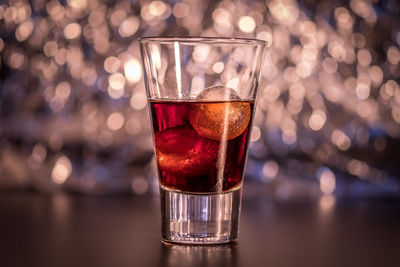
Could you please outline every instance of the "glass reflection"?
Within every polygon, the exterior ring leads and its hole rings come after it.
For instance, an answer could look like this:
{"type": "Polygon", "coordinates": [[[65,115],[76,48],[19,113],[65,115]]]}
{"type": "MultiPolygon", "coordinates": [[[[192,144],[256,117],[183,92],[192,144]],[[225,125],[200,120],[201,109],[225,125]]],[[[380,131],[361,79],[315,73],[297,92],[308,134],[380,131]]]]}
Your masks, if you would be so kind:
{"type": "Polygon", "coordinates": [[[231,266],[233,267],[238,266],[237,259],[237,243],[223,245],[211,246],[180,245],[173,244],[167,243],[162,243],[161,255],[160,259],[161,265],[167,267],[172,266],[176,267],[177,266],[231,266]]]}

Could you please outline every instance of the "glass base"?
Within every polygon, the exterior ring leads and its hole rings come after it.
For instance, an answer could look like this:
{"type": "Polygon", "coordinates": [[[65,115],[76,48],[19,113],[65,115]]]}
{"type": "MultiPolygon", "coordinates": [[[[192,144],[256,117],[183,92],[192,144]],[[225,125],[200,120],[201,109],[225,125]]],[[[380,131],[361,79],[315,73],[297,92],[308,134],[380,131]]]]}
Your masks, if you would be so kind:
{"type": "Polygon", "coordinates": [[[239,218],[241,198],[241,189],[229,192],[217,194],[193,194],[173,191],[160,187],[162,222],[162,239],[167,242],[187,244],[218,244],[235,242],[238,236],[239,218]]]}

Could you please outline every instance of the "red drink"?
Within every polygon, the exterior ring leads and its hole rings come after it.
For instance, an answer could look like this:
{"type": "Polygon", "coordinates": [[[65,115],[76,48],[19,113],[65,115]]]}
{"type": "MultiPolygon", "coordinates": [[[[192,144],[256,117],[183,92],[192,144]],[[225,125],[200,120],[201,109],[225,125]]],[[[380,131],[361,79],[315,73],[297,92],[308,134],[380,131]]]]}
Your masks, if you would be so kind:
{"type": "Polygon", "coordinates": [[[157,163],[161,185],[166,188],[188,192],[201,193],[210,193],[234,190],[241,186],[246,157],[253,112],[254,101],[166,101],[150,100],[157,163]]]}

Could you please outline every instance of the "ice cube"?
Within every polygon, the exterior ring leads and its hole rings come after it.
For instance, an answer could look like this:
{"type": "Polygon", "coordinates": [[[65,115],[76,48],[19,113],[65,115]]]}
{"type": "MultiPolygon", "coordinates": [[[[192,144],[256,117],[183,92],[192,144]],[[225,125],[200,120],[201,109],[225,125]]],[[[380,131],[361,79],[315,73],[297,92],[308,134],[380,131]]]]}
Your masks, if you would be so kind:
{"type": "Polygon", "coordinates": [[[200,93],[197,99],[204,100],[216,100],[213,102],[204,102],[194,104],[189,111],[189,120],[192,126],[200,136],[214,140],[227,140],[235,138],[240,135],[245,131],[249,124],[251,116],[251,108],[249,102],[241,101],[236,101],[241,99],[234,90],[226,87],[219,86],[215,87],[209,88],[200,93]],[[218,100],[223,100],[219,102],[214,102],[218,100]]]}
{"type": "Polygon", "coordinates": [[[156,157],[160,171],[172,172],[172,173],[184,176],[194,176],[203,175],[209,171],[215,164],[218,153],[219,145],[217,142],[204,138],[200,137],[194,130],[189,127],[181,126],[182,127],[171,128],[164,131],[158,132],[155,135],[156,157]]]}
{"type": "Polygon", "coordinates": [[[219,101],[224,100],[240,100],[240,98],[236,91],[230,88],[222,86],[213,86],[205,89],[200,92],[196,99],[201,100],[219,101]]]}

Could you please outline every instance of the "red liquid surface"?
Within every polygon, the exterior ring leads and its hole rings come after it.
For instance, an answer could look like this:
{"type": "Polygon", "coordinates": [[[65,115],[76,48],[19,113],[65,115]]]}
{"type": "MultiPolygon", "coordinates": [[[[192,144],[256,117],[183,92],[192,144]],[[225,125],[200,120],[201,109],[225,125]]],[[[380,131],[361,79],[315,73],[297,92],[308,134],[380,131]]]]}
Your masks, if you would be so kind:
{"type": "Polygon", "coordinates": [[[242,182],[249,138],[249,130],[251,126],[254,102],[245,101],[202,102],[198,101],[159,101],[150,101],[154,133],[155,149],[160,181],[161,185],[167,188],[181,191],[199,193],[207,193],[229,191],[239,187],[242,182]]]}

